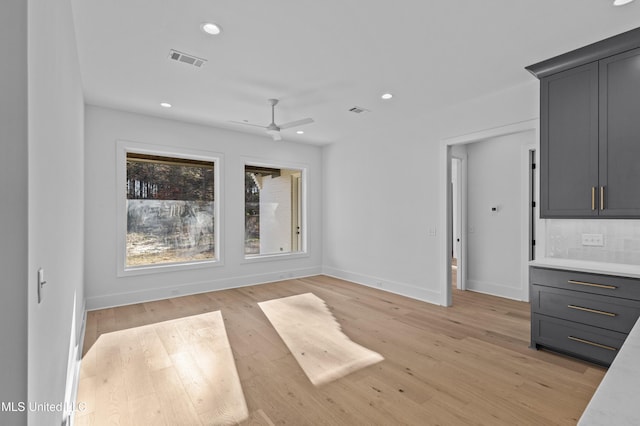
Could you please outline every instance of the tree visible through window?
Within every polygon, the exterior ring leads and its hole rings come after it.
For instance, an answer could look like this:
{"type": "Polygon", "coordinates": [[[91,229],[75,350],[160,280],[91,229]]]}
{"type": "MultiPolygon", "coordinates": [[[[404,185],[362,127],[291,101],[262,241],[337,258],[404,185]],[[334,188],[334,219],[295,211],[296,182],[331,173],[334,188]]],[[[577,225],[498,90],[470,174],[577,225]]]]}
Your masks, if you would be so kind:
{"type": "Polygon", "coordinates": [[[245,256],[292,253],[303,251],[302,238],[302,210],[301,206],[302,182],[302,170],[294,169],[265,167],[252,165],[245,165],[245,256]]]}
{"type": "Polygon", "coordinates": [[[212,260],[216,259],[214,215],[215,209],[215,162],[132,153],[127,153],[127,172],[126,181],[127,203],[126,266],[130,267],[137,266],[212,260]]]}

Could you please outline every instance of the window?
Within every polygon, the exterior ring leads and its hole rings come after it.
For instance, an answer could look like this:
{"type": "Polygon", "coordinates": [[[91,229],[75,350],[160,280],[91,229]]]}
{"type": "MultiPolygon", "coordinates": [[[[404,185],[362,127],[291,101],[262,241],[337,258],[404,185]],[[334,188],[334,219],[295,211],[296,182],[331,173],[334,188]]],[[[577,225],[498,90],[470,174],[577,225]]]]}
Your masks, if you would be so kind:
{"type": "Polygon", "coordinates": [[[126,215],[125,268],[200,262],[216,260],[216,165],[215,160],[194,159],[135,152],[126,152],[126,215]]]}
{"type": "Polygon", "coordinates": [[[304,181],[303,183],[304,170],[300,169],[269,167],[246,164],[245,172],[245,256],[249,258],[262,255],[287,254],[304,252],[303,229],[303,211],[302,204],[304,181]]]}

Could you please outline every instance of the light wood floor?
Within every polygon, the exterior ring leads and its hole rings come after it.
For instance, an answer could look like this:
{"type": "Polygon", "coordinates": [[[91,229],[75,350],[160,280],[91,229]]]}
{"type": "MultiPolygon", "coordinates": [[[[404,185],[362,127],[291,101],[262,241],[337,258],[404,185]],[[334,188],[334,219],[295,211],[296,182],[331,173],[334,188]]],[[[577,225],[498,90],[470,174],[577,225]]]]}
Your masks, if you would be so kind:
{"type": "Polygon", "coordinates": [[[86,410],[76,415],[77,424],[191,425],[214,424],[220,409],[208,395],[216,384],[202,380],[196,367],[205,364],[210,353],[204,351],[196,320],[192,327],[156,328],[161,322],[221,310],[250,417],[242,424],[261,425],[283,424],[298,425],[478,425],[574,425],[603,377],[605,369],[548,352],[529,349],[529,304],[470,292],[454,291],[454,306],[450,308],[436,306],[324,276],[318,276],[95,311],[88,314],[78,401],[86,404],[86,410]],[[319,387],[311,384],[258,306],[256,302],[310,292],[325,300],[347,336],[355,342],[381,354],[386,360],[319,387]]]}

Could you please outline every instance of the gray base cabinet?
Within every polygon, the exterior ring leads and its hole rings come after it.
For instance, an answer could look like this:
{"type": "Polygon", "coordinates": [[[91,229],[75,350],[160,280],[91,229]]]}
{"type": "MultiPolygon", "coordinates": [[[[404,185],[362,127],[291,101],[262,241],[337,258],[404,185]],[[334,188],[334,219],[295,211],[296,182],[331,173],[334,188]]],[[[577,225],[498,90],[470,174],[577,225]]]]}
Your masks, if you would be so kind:
{"type": "Polygon", "coordinates": [[[531,346],[537,349],[542,347],[560,352],[606,366],[611,364],[632,328],[640,316],[640,280],[631,278],[534,267],[530,267],[531,314],[531,346]]]}

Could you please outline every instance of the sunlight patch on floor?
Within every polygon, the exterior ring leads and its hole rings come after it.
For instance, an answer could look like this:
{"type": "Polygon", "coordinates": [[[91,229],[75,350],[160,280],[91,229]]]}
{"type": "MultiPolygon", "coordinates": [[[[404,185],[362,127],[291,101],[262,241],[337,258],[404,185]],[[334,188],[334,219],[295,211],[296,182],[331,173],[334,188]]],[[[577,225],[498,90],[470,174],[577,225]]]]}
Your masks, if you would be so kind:
{"type": "Polygon", "coordinates": [[[199,425],[199,420],[207,424],[235,424],[249,418],[248,410],[221,312],[217,311],[101,334],[83,358],[85,373],[80,383],[77,401],[83,404],[84,411],[75,414],[79,424],[174,424],[178,421],[199,425]],[[180,395],[185,393],[190,397],[185,401],[180,395]]]}
{"type": "Polygon", "coordinates": [[[323,300],[311,293],[307,293],[258,303],[261,308],[311,382],[316,386],[324,384],[344,376],[350,373],[378,362],[384,359],[380,354],[363,347],[352,341],[343,333],[339,324],[323,300]]]}

